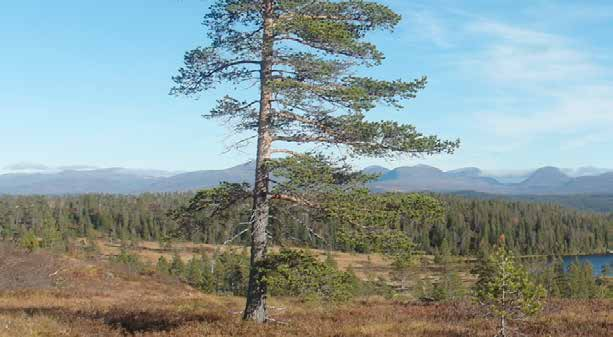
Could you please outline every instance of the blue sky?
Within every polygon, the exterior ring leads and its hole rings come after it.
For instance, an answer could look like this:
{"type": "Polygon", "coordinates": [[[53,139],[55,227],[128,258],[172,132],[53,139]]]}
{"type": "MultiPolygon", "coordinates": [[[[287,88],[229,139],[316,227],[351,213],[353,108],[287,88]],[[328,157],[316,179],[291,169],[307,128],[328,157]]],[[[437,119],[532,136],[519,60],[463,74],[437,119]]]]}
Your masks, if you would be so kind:
{"type": "MultiPolygon", "coordinates": [[[[371,118],[393,119],[414,124],[422,131],[462,141],[462,148],[455,155],[390,161],[371,159],[356,161],[357,166],[378,164],[390,167],[419,164],[430,164],[445,169],[473,166],[494,170],[535,168],[546,165],[565,167],[593,166],[613,168],[613,4],[609,1],[442,1],[382,0],[404,17],[395,33],[375,34],[371,37],[386,54],[387,60],[374,72],[378,77],[411,79],[426,74],[430,80],[428,87],[401,112],[383,108],[372,113],[371,118]]],[[[206,44],[204,28],[200,23],[210,1],[187,0],[73,1],[2,1],[0,8],[0,169],[15,163],[40,163],[50,166],[83,165],[103,167],[113,166],[182,170],[224,168],[251,159],[251,147],[239,152],[223,153],[232,138],[222,126],[200,117],[226,88],[205,94],[198,100],[168,96],[172,76],[181,64],[183,53],[190,48],[206,44]]]]}

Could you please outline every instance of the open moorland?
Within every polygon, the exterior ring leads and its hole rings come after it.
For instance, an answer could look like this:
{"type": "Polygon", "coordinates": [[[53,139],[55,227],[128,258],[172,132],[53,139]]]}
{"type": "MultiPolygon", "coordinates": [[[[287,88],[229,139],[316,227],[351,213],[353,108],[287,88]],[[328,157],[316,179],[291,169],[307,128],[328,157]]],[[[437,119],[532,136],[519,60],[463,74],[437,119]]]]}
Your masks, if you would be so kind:
{"type": "MultiPolygon", "coordinates": [[[[81,253],[55,254],[42,251],[30,253],[4,244],[0,251],[0,332],[1,337],[58,336],[350,336],[444,336],[465,337],[492,336],[495,331],[495,322],[486,318],[478,307],[470,301],[440,303],[387,299],[377,296],[362,297],[338,304],[274,297],[270,299],[272,321],[268,324],[258,325],[241,321],[244,298],[204,294],[174,279],[151,272],[134,273],[123,266],[109,262],[108,255],[113,254],[117,248],[110,244],[100,244],[100,254],[86,257],[81,253]]],[[[514,325],[517,332],[526,336],[608,336],[613,329],[613,302],[609,300],[554,300],[547,303],[542,314],[533,319],[514,325]]],[[[384,260],[376,256],[335,253],[340,268],[351,264],[359,275],[366,275],[358,269],[361,264],[375,265],[375,269],[384,274],[387,268],[384,260]]],[[[134,249],[145,258],[153,262],[161,253],[154,243],[144,243],[142,248],[134,249]]],[[[181,254],[188,256],[188,247],[181,247],[181,254]]]]}

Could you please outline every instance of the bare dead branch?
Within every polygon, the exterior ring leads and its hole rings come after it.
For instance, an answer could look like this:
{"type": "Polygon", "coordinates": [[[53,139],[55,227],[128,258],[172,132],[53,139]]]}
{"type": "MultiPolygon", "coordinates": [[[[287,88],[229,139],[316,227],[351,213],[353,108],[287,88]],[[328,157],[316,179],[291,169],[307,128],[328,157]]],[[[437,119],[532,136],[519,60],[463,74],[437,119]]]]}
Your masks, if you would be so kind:
{"type": "Polygon", "coordinates": [[[235,235],[231,238],[225,241],[224,241],[223,245],[226,245],[230,243],[239,237],[250,229],[249,227],[248,227],[235,235]]]}

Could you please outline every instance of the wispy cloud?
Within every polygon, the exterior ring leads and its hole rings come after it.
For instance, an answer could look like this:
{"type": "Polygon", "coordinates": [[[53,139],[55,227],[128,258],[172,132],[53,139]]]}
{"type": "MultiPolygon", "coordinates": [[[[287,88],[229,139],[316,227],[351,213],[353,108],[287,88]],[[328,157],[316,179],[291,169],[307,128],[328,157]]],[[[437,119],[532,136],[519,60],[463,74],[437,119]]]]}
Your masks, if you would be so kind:
{"type": "Polygon", "coordinates": [[[466,63],[472,69],[477,69],[484,79],[499,88],[507,88],[500,95],[501,101],[507,101],[509,96],[516,96],[525,100],[524,104],[509,106],[501,105],[494,111],[476,113],[475,117],[497,136],[505,142],[512,140],[551,136],[563,139],[561,148],[568,149],[585,147],[594,143],[613,139],[610,131],[613,127],[613,82],[607,80],[608,69],[597,62],[591,51],[572,39],[564,36],[489,20],[480,19],[466,25],[466,32],[486,40],[481,48],[475,51],[472,59],[466,63]],[[539,102],[532,107],[530,102],[539,102]]]}
{"type": "MultiPolygon", "coordinates": [[[[466,162],[497,166],[502,162],[518,164],[521,158],[535,166],[554,160],[561,164],[584,159],[564,157],[571,152],[605,151],[606,144],[613,144],[613,59],[610,53],[613,45],[602,39],[613,26],[605,23],[613,14],[606,10],[611,7],[588,3],[566,4],[544,1],[519,3],[511,14],[493,4],[489,6],[463,5],[455,8],[452,2],[441,0],[418,4],[402,2],[410,42],[418,42],[430,57],[436,57],[438,86],[449,92],[439,96],[463,103],[462,111],[467,111],[466,128],[457,127],[459,135],[464,141],[464,146],[451,161],[459,157],[466,162]]],[[[442,164],[450,159],[442,158],[442,164]]]]}
{"type": "Polygon", "coordinates": [[[554,42],[558,43],[564,40],[560,37],[553,34],[533,30],[515,26],[483,18],[479,18],[474,21],[467,23],[466,28],[469,31],[475,32],[483,34],[488,34],[506,41],[508,42],[530,44],[537,45],[554,42]]]}
{"type": "Polygon", "coordinates": [[[467,32],[489,39],[485,45],[471,64],[478,66],[491,79],[498,82],[511,83],[517,85],[522,81],[521,85],[541,84],[545,82],[574,80],[595,75],[600,71],[600,67],[593,62],[589,54],[574,46],[569,39],[557,35],[514,26],[493,21],[485,21],[481,20],[467,25],[467,32]]]}

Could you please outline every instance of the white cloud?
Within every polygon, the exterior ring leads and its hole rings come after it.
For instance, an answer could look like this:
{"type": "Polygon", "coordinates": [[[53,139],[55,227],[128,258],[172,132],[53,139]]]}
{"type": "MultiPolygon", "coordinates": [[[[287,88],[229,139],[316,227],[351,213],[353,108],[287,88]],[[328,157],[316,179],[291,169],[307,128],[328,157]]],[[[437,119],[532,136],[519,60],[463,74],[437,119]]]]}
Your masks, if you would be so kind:
{"type": "Polygon", "coordinates": [[[98,167],[82,165],[62,166],[57,167],[44,165],[44,164],[26,162],[17,163],[8,165],[0,168],[0,175],[5,174],[32,174],[36,173],[47,174],[51,174],[56,173],[67,170],[77,170],[81,171],[98,169],[96,168],[98,167]]]}
{"type": "Polygon", "coordinates": [[[475,21],[468,23],[466,27],[467,31],[491,35],[509,42],[516,43],[522,43],[536,45],[546,44],[554,42],[557,43],[562,42],[564,39],[556,35],[523,28],[485,19],[479,19],[475,21]]]}
{"type": "Polygon", "coordinates": [[[513,85],[525,85],[540,84],[544,82],[574,80],[597,74],[600,70],[598,66],[593,63],[589,54],[579,48],[572,45],[572,41],[557,35],[513,26],[491,21],[481,20],[467,25],[467,32],[478,35],[482,38],[488,38],[492,41],[484,46],[471,65],[483,70],[490,80],[509,83],[513,85]]]}
{"type": "MultiPolygon", "coordinates": [[[[466,31],[485,41],[481,48],[473,52],[473,60],[466,64],[497,88],[507,88],[499,92],[501,104],[493,111],[476,113],[475,118],[495,134],[502,145],[519,140],[530,141],[537,137],[556,136],[562,139],[561,150],[584,147],[589,144],[600,143],[613,140],[613,136],[610,131],[613,127],[613,83],[608,76],[611,72],[596,62],[593,53],[587,48],[581,48],[578,43],[567,37],[483,19],[467,24],[466,31]],[[507,105],[503,103],[513,96],[523,99],[523,104],[507,105]]],[[[501,147],[494,143],[487,146],[501,147]]]]}

